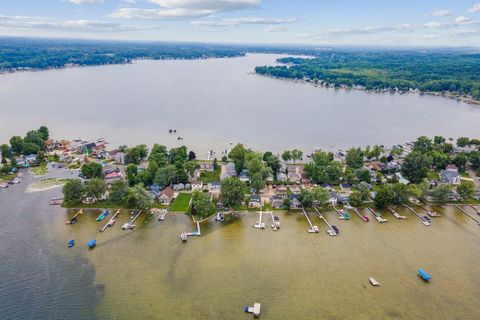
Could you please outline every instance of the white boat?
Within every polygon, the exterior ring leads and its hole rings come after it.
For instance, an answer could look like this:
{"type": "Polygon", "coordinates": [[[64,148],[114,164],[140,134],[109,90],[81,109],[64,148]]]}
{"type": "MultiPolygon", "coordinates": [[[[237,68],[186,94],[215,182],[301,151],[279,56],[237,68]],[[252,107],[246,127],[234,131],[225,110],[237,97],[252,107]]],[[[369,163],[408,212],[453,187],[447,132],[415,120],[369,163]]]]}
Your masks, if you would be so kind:
{"type": "Polygon", "coordinates": [[[188,237],[186,232],[182,232],[180,236],[181,240],[184,242],[186,242],[187,241],[188,237]]]}
{"type": "Polygon", "coordinates": [[[375,279],[371,277],[369,279],[370,283],[374,286],[380,286],[380,283],[375,279]]]}

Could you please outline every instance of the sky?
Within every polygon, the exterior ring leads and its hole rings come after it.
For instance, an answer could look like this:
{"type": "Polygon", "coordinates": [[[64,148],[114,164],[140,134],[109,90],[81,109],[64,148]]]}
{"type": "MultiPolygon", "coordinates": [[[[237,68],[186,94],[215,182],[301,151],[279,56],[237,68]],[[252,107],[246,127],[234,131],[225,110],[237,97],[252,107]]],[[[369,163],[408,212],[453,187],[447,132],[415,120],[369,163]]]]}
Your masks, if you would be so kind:
{"type": "Polygon", "coordinates": [[[285,44],[406,46],[480,46],[480,0],[405,0],[399,1],[385,0],[172,0],[0,0],[0,36],[19,36],[127,40],[182,41],[233,43],[285,44]]]}

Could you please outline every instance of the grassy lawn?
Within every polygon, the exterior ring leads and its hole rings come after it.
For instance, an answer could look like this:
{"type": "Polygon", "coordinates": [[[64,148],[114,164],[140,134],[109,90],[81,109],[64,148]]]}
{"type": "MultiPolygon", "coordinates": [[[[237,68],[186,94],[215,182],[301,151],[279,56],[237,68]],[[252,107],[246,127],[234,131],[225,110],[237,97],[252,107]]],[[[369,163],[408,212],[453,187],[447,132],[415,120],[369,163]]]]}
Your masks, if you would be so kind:
{"type": "Polygon", "coordinates": [[[200,181],[202,181],[204,183],[220,182],[221,167],[219,165],[216,170],[212,172],[210,172],[202,171],[200,175],[200,181]]]}
{"type": "Polygon", "coordinates": [[[189,205],[192,195],[191,193],[179,193],[179,194],[172,204],[171,203],[170,209],[171,211],[180,212],[187,212],[189,209],[189,205]]]}
{"type": "Polygon", "coordinates": [[[0,174],[0,181],[5,182],[6,182],[14,178],[15,178],[15,174],[0,174]]]}
{"type": "Polygon", "coordinates": [[[46,163],[43,163],[38,166],[34,167],[31,167],[30,170],[34,175],[38,176],[42,176],[48,174],[48,168],[46,163]]]}
{"type": "Polygon", "coordinates": [[[79,169],[81,166],[81,164],[77,162],[73,163],[72,163],[68,165],[68,169],[73,169],[71,170],[79,169]]]}
{"type": "Polygon", "coordinates": [[[439,179],[439,175],[438,172],[433,171],[429,171],[427,174],[427,178],[430,180],[437,180],[439,179]]]}

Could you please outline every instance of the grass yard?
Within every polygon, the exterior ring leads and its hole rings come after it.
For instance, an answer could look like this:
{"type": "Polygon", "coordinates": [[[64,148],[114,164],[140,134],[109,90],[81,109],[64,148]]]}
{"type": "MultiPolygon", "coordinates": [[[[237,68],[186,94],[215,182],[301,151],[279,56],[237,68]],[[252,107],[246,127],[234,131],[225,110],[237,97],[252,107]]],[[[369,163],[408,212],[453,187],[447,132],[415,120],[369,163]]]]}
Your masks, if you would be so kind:
{"type": "Polygon", "coordinates": [[[221,168],[219,165],[216,170],[212,172],[202,171],[200,174],[200,181],[207,184],[210,183],[215,182],[219,182],[220,180],[221,168]]]}
{"type": "Polygon", "coordinates": [[[173,202],[170,207],[170,210],[176,212],[188,212],[189,208],[189,205],[192,195],[191,193],[180,193],[177,197],[173,202]]]}
{"type": "Polygon", "coordinates": [[[35,176],[42,176],[48,174],[48,168],[46,163],[43,163],[38,166],[34,167],[31,167],[30,170],[35,176]]]}

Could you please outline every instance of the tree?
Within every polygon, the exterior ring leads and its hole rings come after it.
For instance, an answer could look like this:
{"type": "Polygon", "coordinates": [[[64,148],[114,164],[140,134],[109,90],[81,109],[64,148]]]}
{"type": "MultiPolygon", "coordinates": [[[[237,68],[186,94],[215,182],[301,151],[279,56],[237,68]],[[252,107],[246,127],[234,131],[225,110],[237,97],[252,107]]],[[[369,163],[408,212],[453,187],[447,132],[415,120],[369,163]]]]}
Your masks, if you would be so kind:
{"type": "Polygon", "coordinates": [[[407,190],[408,195],[414,197],[418,199],[425,199],[427,195],[429,188],[429,183],[427,179],[424,179],[421,183],[417,184],[412,184],[408,185],[407,190]]]}
{"type": "Polygon", "coordinates": [[[155,161],[159,167],[164,167],[168,162],[168,151],[166,147],[162,145],[156,144],[154,144],[150,153],[149,157],[149,161],[155,161]]]}
{"type": "Polygon", "coordinates": [[[314,201],[321,205],[322,206],[327,204],[330,199],[330,195],[329,191],[324,188],[320,187],[317,187],[312,190],[312,192],[314,197],[314,201]]]}
{"type": "Polygon", "coordinates": [[[462,153],[457,154],[453,160],[453,163],[457,166],[460,171],[465,171],[466,166],[467,162],[467,158],[466,154],[462,152],[462,153]]]}
{"type": "Polygon", "coordinates": [[[38,148],[39,149],[43,149],[44,145],[44,142],[43,137],[38,131],[34,130],[27,132],[26,137],[25,135],[24,142],[25,144],[30,143],[35,144],[38,148]]]}
{"type": "Polygon", "coordinates": [[[218,162],[217,158],[214,158],[213,161],[213,166],[215,172],[218,168],[218,162]]]}
{"type": "Polygon", "coordinates": [[[316,151],[312,156],[312,161],[306,164],[304,169],[307,174],[311,180],[318,184],[329,183],[334,183],[338,181],[341,177],[343,172],[343,167],[341,163],[333,160],[333,154],[330,152],[316,151]]]}
{"type": "Polygon", "coordinates": [[[196,170],[200,168],[200,165],[198,161],[194,160],[190,161],[187,161],[185,164],[185,170],[191,178],[194,174],[196,170]]]}
{"type": "Polygon", "coordinates": [[[11,151],[10,147],[6,144],[2,144],[1,146],[0,144],[0,152],[3,158],[7,158],[11,157],[11,151]]]}
{"type": "Polygon", "coordinates": [[[245,198],[245,193],[246,187],[244,183],[235,177],[231,177],[222,181],[221,186],[221,198],[224,205],[228,207],[233,207],[242,204],[245,198]]]}
{"type": "Polygon", "coordinates": [[[125,156],[125,162],[128,164],[137,164],[137,165],[147,157],[148,153],[148,149],[146,145],[142,144],[131,148],[127,148],[125,151],[126,155],[125,156]]]}
{"type": "Polygon", "coordinates": [[[480,152],[478,151],[476,152],[471,152],[469,155],[469,160],[472,165],[477,168],[480,168],[480,152]]]}
{"type": "Polygon", "coordinates": [[[41,137],[44,142],[49,139],[49,130],[46,126],[42,126],[38,129],[38,133],[39,133],[41,137]]]}
{"type": "Polygon", "coordinates": [[[277,174],[281,167],[281,163],[279,157],[274,155],[270,152],[266,152],[263,156],[263,159],[268,167],[270,168],[275,180],[277,179],[277,174]]]}
{"type": "Polygon", "coordinates": [[[248,171],[248,174],[250,182],[250,186],[258,192],[265,187],[265,182],[267,178],[271,172],[271,169],[265,165],[260,154],[251,152],[246,155],[246,167],[248,171]]]}
{"type": "Polygon", "coordinates": [[[361,194],[357,191],[353,191],[350,195],[350,204],[354,207],[361,207],[363,204],[363,202],[361,194]]]}
{"type": "Polygon", "coordinates": [[[470,144],[470,139],[467,137],[461,137],[457,139],[457,146],[460,147],[465,147],[470,144]]]}
{"type": "Polygon", "coordinates": [[[36,154],[37,154],[40,149],[36,144],[29,142],[25,142],[23,151],[25,155],[36,154]]]}
{"type": "Polygon", "coordinates": [[[432,157],[432,164],[436,169],[441,170],[445,169],[449,163],[450,161],[450,155],[439,151],[433,151],[432,154],[431,159],[432,157]]]}
{"type": "Polygon", "coordinates": [[[406,185],[400,183],[396,183],[392,185],[393,197],[393,203],[398,205],[408,203],[409,199],[409,194],[406,185]]]}
{"type": "Polygon", "coordinates": [[[360,196],[362,201],[366,201],[369,199],[370,189],[368,183],[364,182],[359,182],[355,187],[356,191],[358,192],[360,196]]]}
{"type": "Polygon", "coordinates": [[[164,167],[159,169],[156,174],[154,178],[154,183],[162,186],[166,186],[171,184],[175,178],[177,174],[177,168],[173,165],[168,165],[164,167]]]}
{"type": "Polygon", "coordinates": [[[291,151],[287,150],[283,152],[281,156],[285,163],[286,163],[291,160],[292,160],[292,156],[291,151]]]}
{"type": "Polygon", "coordinates": [[[393,203],[394,195],[393,190],[391,185],[387,184],[387,185],[382,186],[375,196],[374,202],[376,207],[381,209],[385,208],[393,203]]]}
{"type": "Polygon", "coordinates": [[[24,146],[24,142],[22,138],[19,136],[13,136],[9,141],[13,152],[17,154],[18,155],[23,153],[24,146]]]}
{"type": "Polygon", "coordinates": [[[106,189],[106,185],[103,179],[98,178],[94,178],[90,180],[85,188],[85,192],[87,196],[92,197],[97,200],[101,198],[105,193],[106,189]]]}
{"type": "Polygon", "coordinates": [[[137,178],[138,170],[137,165],[136,165],[132,163],[130,164],[128,164],[126,168],[126,172],[127,180],[130,186],[132,186],[137,182],[137,178]]]}
{"type": "Polygon", "coordinates": [[[191,151],[188,153],[188,161],[192,161],[196,159],[196,156],[195,152],[191,151]]]}
{"type": "Polygon", "coordinates": [[[216,207],[212,201],[211,202],[210,196],[206,193],[196,190],[192,195],[192,214],[198,215],[201,217],[206,217],[210,215],[215,211],[216,207]]]}
{"type": "Polygon", "coordinates": [[[441,202],[447,201],[449,196],[452,189],[452,186],[449,184],[441,184],[434,188],[432,192],[433,197],[439,201],[443,201],[441,202]]]}
{"type": "Polygon", "coordinates": [[[71,180],[67,181],[63,188],[64,201],[67,203],[72,203],[70,204],[78,203],[82,200],[85,191],[82,182],[78,179],[73,179],[75,180],[71,180]]]}
{"type": "Polygon", "coordinates": [[[133,207],[137,207],[135,208],[146,210],[150,208],[153,201],[145,189],[142,183],[141,183],[129,188],[126,196],[125,197],[125,201],[131,205],[133,207]]]}
{"type": "Polygon", "coordinates": [[[475,186],[473,183],[467,182],[463,182],[458,186],[457,191],[458,193],[463,200],[467,200],[472,199],[475,197],[476,191],[475,186]]]}
{"type": "Polygon", "coordinates": [[[355,170],[355,174],[358,180],[358,181],[363,182],[371,183],[371,179],[370,172],[366,169],[362,168],[355,170]]]}
{"type": "Polygon", "coordinates": [[[402,172],[405,177],[414,183],[418,183],[422,181],[426,177],[430,167],[431,163],[431,159],[427,155],[417,151],[412,151],[406,158],[402,168],[402,172]]]}
{"type": "Polygon", "coordinates": [[[243,145],[238,143],[235,147],[234,146],[228,155],[228,156],[234,163],[237,174],[239,174],[243,169],[245,165],[247,151],[243,145]]]}
{"type": "Polygon", "coordinates": [[[425,136],[420,136],[415,142],[413,148],[414,151],[417,151],[424,154],[430,152],[433,148],[432,140],[425,136]]]}
{"type": "Polygon", "coordinates": [[[37,153],[36,157],[36,161],[39,163],[43,162],[45,160],[46,156],[45,152],[41,150],[37,153]]]}
{"type": "Polygon", "coordinates": [[[305,189],[302,189],[298,197],[298,199],[303,207],[305,208],[309,208],[313,206],[314,200],[315,200],[313,192],[310,191],[305,189]]]}
{"type": "Polygon", "coordinates": [[[363,161],[364,155],[363,151],[359,148],[352,148],[348,150],[347,149],[346,158],[346,163],[349,167],[357,169],[362,167],[363,165],[363,161]]]}
{"type": "Polygon", "coordinates": [[[110,190],[109,195],[109,199],[114,203],[121,204],[124,200],[124,199],[128,192],[128,184],[124,181],[122,180],[118,180],[113,183],[110,190]]]}
{"type": "Polygon", "coordinates": [[[295,164],[296,160],[301,160],[303,156],[303,152],[301,150],[295,149],[291,151],[291,157],[295,164]]]}
{"type": "Polygon", "coordinates": [[[366,152],[367,158],[370,160],[374,158],[376,158],[378,159],[384,150],[384,148],[378,145],[376,145],[368,152],[366,152]]]}
{"type": "Polygon", "coordinates": [[[169,162],[172,164],[182,164],[186,162],[188,158],[187,149],[185,146],[180,146],[182,147],[174,148],[170,149],[169,154],[169,162]]]}
{"type": "Polygon", "coordinates": [[[81,169],[82,174],[84,178],[88,179],[97,178],[103,178],[103,168],[101,164],[96,162],[92,162],[90,163],[84,164],[81,169]]]}

